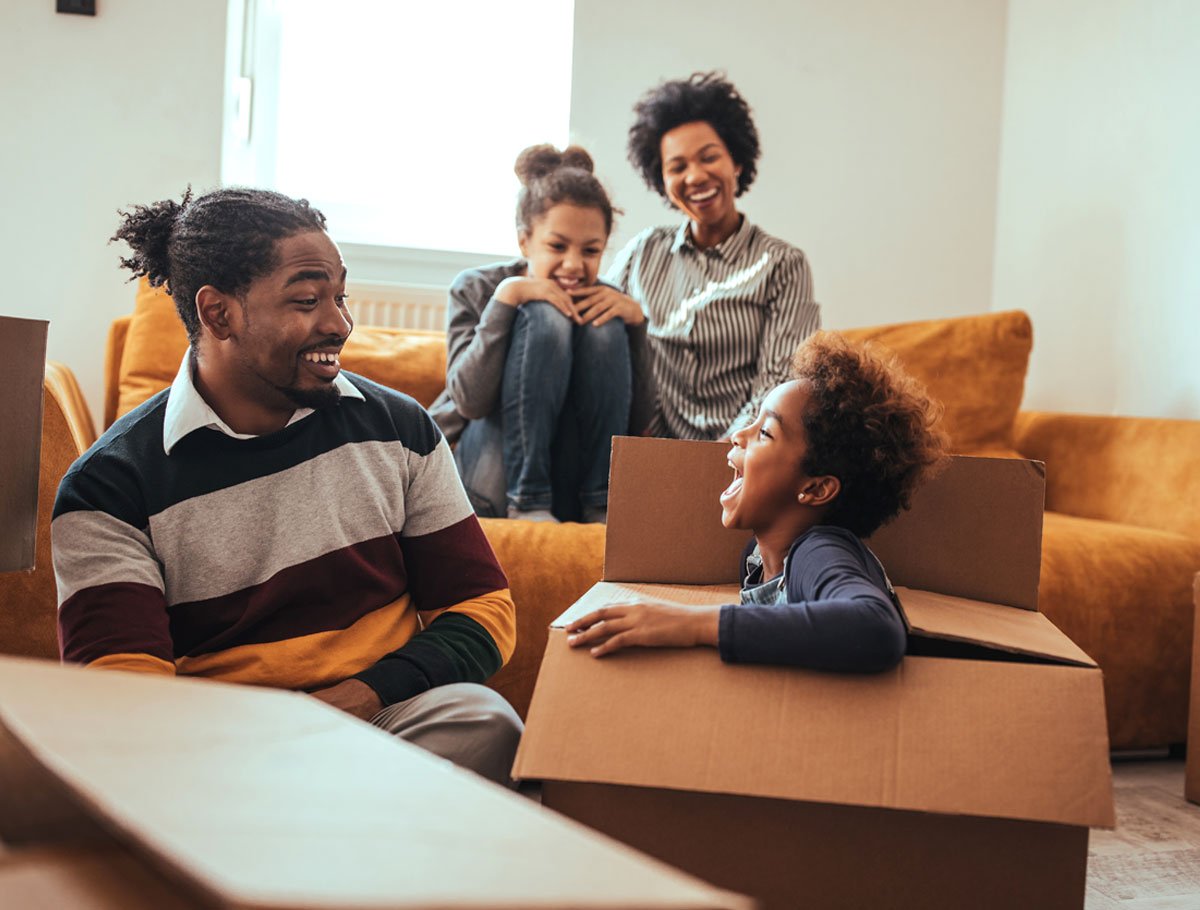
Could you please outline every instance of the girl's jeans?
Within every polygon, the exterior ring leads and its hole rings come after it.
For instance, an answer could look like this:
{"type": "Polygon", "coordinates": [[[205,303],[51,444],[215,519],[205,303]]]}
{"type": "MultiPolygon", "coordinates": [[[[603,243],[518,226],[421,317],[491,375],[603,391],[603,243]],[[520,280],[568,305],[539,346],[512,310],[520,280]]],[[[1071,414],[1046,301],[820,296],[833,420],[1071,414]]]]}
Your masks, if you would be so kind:
{"type": "Polygon", "coordinates": [[[611,437],[627,432],[631,397],[631,363],[625,323],[617,318],[599,327],[574,324],[549,303],[531,302],[520,306],[512,331],[503,375],[499,410],[486,418],[469,421],[458,442],[454,455],[471,503],[481,517],[505,517],[509,505],[523,511],[558,509],[572,516],[576,502],[557,503],[553,494],[556,489],[585,507],[606,507],[611,437]]]}

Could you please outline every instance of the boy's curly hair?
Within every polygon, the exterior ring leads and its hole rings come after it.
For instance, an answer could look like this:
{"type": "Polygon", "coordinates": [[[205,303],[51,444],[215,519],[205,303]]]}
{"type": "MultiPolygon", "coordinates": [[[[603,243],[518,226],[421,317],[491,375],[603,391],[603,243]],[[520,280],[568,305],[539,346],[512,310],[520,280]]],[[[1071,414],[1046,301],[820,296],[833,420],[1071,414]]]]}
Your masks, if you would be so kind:
{"type": "Polygon", "coordinates": [[[824,523],[839,526],[865,538],[909,507],[913,491],[943,459],[947,440],[939,425],[943,406],[929,397],[923,386],[900,367],[894,355],[874,343],[856,344],[835,333],[821,331],[809,337],[796,353],[793,364],[795,378],[805,383],[810,398],[803,421],[807,447],[803,470],[810,476],[833,475],[841,481],[841,490],[824,517],[824,523]]]}
{"type": "Polygon", "coordinates": [[[628,133],[627,157],[650,189],[667,198],[662,172],[661,141],[665,133],[681,125],[698,121],[708,122],[725,144],[735,164],[741,167],[736,193],[740,197],[755,180],[760,146],[750,107],[734,86],[721,72],[695,72],[688,78],[664,82],[646,93],[634,106],[635,120],[628,133]]]}

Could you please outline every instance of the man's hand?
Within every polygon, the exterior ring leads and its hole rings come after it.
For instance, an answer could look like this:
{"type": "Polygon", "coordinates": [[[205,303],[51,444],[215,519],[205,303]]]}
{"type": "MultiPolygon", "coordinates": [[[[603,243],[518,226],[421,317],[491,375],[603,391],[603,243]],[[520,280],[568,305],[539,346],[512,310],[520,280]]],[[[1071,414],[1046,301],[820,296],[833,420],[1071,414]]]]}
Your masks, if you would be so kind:
{"type": "Polygon", "coordinates": [[[590,647],[592,656],[600,657],[628,646],[657,647],[690,647],[700,645],[716,646],[718,641],[720,606],[698,607],[658,601],[641,601],[632,603],[609,606],[596,610],[573,622],[567,628],[570,647],[590,647]]]}
{"type": "Polygon", "coordinates": [[[312,696],[329,704],[358,718],[369,721],[384,708],[380,698],[371,687],[359,680],[351,678],[333,686],[311,692],[312,696]]]}
{"type": "Polygon", "coordinates": [[[614,318],[621,318],[627,326],[638,325],[645,321],[645,316],[639,304],[631,298],[609,286],[598,284],[570,291],[575,300],[575,307],[583,324],[592,323],[598,327],[614,318]]]}

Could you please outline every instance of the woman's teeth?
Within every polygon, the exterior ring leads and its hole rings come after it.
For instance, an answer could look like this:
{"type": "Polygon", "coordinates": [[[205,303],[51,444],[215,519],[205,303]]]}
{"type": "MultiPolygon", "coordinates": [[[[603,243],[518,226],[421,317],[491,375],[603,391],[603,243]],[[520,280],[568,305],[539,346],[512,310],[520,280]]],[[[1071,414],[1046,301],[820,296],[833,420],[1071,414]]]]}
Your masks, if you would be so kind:
{"type": "Polygon", "coordinates": [[[717,192],[717,188],[714,188],[698,193],[693,194],[688,197],[690,202],[704,202],[716,196],[717,192]]]}

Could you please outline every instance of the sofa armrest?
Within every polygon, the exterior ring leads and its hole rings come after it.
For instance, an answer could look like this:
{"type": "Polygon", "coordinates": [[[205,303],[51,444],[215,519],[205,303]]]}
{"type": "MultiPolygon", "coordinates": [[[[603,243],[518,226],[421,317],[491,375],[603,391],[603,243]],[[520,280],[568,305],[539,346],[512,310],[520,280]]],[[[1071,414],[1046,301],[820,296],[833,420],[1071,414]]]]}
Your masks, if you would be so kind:
{"type": "Polygon", "coordinates": [[[96,437],[87,406],[75,376],[64,364],[47,361],[43,388],[45,395],[42,421],[34,568],[30,571],[0,573],[0,653],[57,660],[57,596],[51,546],[51,519],[58,485],[70,466],[96,437]]]}
{"type": "Polygon", "coordinates": [[[1023,456],[1047,463],[1046,507],[1050,510],[1086,518],[1116,521],[1131,525],[1175,532],[1200,540],[1200,421],[1084,415],[1043,412],[1019,412],[1014,428],[1015,446],[1023,456]]]}
{"type": "Polygon", "coordinates": [[[117,318],[110,326],[106,346],[104,366],[104,422],[103,429],[107,429],[115,421],[119,403],[120,390],[119,385],[120,367],[126,340],[132,319],[132,314],[117,318]]]}
{"type": "Polygon", "coordinates": [[[52,361],[47,361],[45,370],[44,387],[47,394],[54,399],[66,422],[75,450],[72,459],[87,450],[97,439],[96,429],[85,398],[75,375],[66,365],[52,361]]]}

